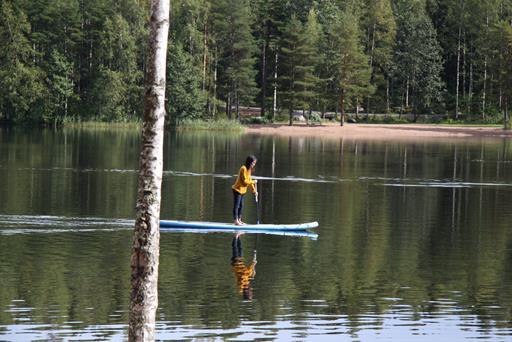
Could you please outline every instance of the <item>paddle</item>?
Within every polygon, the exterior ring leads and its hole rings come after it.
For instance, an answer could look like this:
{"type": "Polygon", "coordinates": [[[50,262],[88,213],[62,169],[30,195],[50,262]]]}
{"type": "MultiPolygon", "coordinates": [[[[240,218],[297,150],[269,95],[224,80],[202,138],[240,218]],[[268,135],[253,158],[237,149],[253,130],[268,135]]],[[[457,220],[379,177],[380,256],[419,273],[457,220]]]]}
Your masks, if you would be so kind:
{"type": "MultiPolygon", "coordinates": [[[[257,194],[255,197],[256,207],[257,220],[257,224],[260,224],[259,215],[259,202],[257,194]]],[[[255,184],[256,193],[259,195],[257,188],[257,184],[255,184]]]]}

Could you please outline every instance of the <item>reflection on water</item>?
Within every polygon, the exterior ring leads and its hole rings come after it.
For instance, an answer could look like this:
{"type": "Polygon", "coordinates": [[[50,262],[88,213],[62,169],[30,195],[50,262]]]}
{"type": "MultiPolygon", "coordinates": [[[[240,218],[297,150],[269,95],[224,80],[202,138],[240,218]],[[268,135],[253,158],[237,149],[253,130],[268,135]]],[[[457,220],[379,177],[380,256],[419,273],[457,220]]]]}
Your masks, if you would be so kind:
{"type": "MultiPolygon", "coordinates": [[[[379,142],[250,136],[242,137],[219,134],[174,133],[166,136],[162,217],[171,219],[231,222],[231,173],[248,153],[257,154],[261,217],[264,223],[291,223],[319,221],[318,238],[247,233],[233,242],[233,232],[162,232],[161,239],[157,339],[167,340],[218,337],[230,340],[305,340],[370,340],[374,339],[431,340],[474,338],[504,341],[512,339],[512,239],[510,224],[512,217],[512,150],[510,141],[379,142]],[[236,271],[250,268],[257,248],[257,276],[236,271]],[[244,287],[252,289],[252,300],[244,299],[244,287]],[[243,254],[232,247],[243,244],[243,254]]],[[[85,130],[31,131],[0,129],[0,340],[66,339],[89,340],[125,340],[129,291],[129,264],[137,180],[138,132],[85,130]]],[[[256,222],[254,203],[247,202],[246,221],[256,222]]]]}
{"type": "Polygon", "coordinates": [[[253,295],[252,282],[256,274],[257,252],[258,251],[254,250],[254,254],[252,260],[249,265],[246,265],[242,251],[242,243],[240,238],[241,234],[237,233],[234,237],[232,241],[232,254],[231,263],[232,269],[236,279],[237,283],[238,290],[245,300],[253,300],[253,295]]]}

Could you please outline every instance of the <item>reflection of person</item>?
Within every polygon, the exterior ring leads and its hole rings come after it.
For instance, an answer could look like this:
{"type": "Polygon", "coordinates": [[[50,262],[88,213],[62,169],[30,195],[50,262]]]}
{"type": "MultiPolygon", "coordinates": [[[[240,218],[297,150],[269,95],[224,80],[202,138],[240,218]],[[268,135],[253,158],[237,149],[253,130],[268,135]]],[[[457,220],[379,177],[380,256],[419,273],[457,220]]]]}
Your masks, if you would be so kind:
{"type": "Polygon", "coordinates": [[[255,269],[257,262],[256,255],[256,251],[254,251],[253,259],[250,265],[246,267],[242,253],[242,248],[241,244],[240,233],[237,233],[232,241],[232,257],[231,261],[232,269],[235,275],[237,282],[239,293],[242,294],[244,299],[248,300],[252,300],[253,292],[252,294],[251,282],[254,278],[256,274],[256,269],[255,269]]]}
{"type": "Polygon", "coordinates": [[[247,191],[248,186],[255,195],[257,199],[258,194],[257,192],[256,185],[257,181],[252,179],[251,176],[253,170],[256,164],[257,160],[255,156],[251,155],[247,157],[245,164],[241,166],[237,178],[235,182],[232,186],[234,197],[233,216],[235,225],[244,225],[241,219],[243,204],[243,197],[247,191]]]}

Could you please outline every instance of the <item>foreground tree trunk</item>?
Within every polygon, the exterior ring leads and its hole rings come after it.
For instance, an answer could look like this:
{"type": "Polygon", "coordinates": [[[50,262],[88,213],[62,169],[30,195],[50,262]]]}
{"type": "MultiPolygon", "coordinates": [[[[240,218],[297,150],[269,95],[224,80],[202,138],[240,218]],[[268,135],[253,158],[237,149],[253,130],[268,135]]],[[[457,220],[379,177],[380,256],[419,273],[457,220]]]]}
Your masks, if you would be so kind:
{"type": "Polygon", "coordinates": [[[166,60],[169,20],[169,0],[152,0],[151,5],[150,33],[149,38],[147,72],[145,84],[144,110],[138,191],[137,200],[137,209],[131,260],[131,296],[129,318],[129,341],[154,341],[155,315],[158,304],[158,294],[157,289],[159,257],[159,224],[163,155],[163,142],[165,109],[164,105],[166,77],[166,60]]]}

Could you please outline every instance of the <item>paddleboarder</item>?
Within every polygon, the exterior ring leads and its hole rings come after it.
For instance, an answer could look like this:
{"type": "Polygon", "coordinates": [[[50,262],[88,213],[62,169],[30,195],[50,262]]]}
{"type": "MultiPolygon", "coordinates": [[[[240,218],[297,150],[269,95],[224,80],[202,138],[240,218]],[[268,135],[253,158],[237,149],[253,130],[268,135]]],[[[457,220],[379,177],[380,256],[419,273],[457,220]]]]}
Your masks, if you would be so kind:
{"type": "Polygon", "coordinates": [[[234,198],[233,212],[234,224],[237,225],[245,225],[241,218],[242,216],[243,201],[243,197],[247,191],[247,187],[252,191],[257,199],[258,195],[256,186],[257,181],[252,179],[251,175],[257,162],[257,158],[253,155],[247,157],[244,165],[242,165],[240,169],[236,180],[232,187],[234,198]]]}

